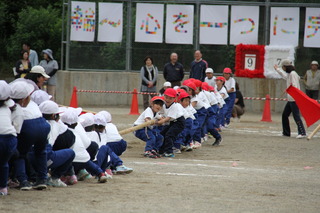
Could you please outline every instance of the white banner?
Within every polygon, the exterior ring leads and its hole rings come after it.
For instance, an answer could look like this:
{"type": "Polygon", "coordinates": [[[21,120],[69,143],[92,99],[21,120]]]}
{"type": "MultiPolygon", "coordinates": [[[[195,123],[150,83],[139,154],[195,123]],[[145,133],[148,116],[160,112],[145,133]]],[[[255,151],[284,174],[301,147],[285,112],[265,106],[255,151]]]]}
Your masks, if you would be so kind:
{"type": "Polygon", "coordinates": [[[271,9],[270,26],[270,45],[281,45],[298,46],[299,34],[299,8],[294,8],[276,7],[272,7],[271,9]]]}
{"type": "Polygon", "coordinates": [[[305,30],[304,33],[304,47],[310,47],[319,48],[320,46],[320,8],[306,8],[305,30]]]}
{"type": "Polygon", "coordinates": [[[163,23],[164,5],[162,4],[149,4],[137,3],[136,10],[136,15],[135,38],[135,42],[161,43],[163,42],[163,23]]]}
{"type": "Polygon", "coordinates": [[[278,78],[278,79],[282,78],[274,69],[274,65],[277,64],[280,68],[281,70],[281,64],[284,59],[290,59],[294,64],[294,60],[295,50],[293,46],[265,46],[265,53],[264,72],[264,76],[267,78],[278,78]]]}
{"type": "Polygon", "coordinates": [[[205,5],[201,5],[200,20],[200,44],[227,44],[228,36],[228,6],[219,6],[205,5]]]}
{"type": "Polygon", "coordinates": [[[166,22],[166,43],[187,44],[193,44],[193,26],[194,6],[192,5],[167,5],[166,22]]]}
{"type": "Polygon", "coordinates": [[[71,4],[71,23],[70,40],[77,41],[94,41],[95,25],[95,3],[93,2],[86,2],[72,1],[71,4]]]}
{"type": "Polygon", "coordinates": [[[103,42],[121,42],[122,40],[123,28],[123,4],[121,3],[99,3],[99,20],[98,41],[103,42]]]}
{"type": "Polygon", "coordinates": [[[258,40],[259,18],[259,6],[232,6],[231,9],[231,19],[230,40],[230,44],[241,44],[239,43],[246,44],[258,44],[258,40]]]}

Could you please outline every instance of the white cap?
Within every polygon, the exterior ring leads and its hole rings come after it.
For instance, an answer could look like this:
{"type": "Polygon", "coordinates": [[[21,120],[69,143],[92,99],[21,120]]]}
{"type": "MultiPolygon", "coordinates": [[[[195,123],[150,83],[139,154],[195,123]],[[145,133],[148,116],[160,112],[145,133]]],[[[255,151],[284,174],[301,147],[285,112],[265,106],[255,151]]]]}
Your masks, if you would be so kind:
{"type": "Polygon", "coordinates": [[[41,112],[41,113],[46,114],[57,114],[61,111],[59,111],[59,106],[54,102],[50,100],[49,100],[42,102],[39,106],[39,108],[41,112]]]}
{"type": "Polygon", "coordinates": [[[84,127],[92,126],[94,123],[94,114],[90,113],[86,113],[81,115],[78,117],[84,121],[82,121],[80,122],[83,127],[86,128],[84,127]]]}
{"type": "Polygon", "coordinates": [[[112,121],[112,117],[111,114],[107,111],[101,111],[98,113],[96,114],[102,114],[105,118],[107,123],[111,122],[112,121]]]}
{"type": "Polygon", "coordinates": [[[176,90],[180,88],[179,86],[174,86],[173,89],[176,90]]]}
{"type": "Polygon", "coordinates": [[[107,125],[106,117],[101,113],[99,115],[99,113],[95,115],[94,118],[94,122],[96,125],[100,125],[105,126],[107,125]]]}
{"type": "Polygon", "coordinates": [[[10,87],[7,83],[6,81],[2,80],[0,80],[0,92],[1,90],[0,96],[0,100],[7,100],[10,96],[11,92],[11,88],[10,87]]]}
{"type": "Polygon", "coordinates": [[[205,72],[206,73],[214,73],[213,69],[211,68],[207,68],[205,72]]]}
{"type": "Polygon", "coordinates": [[[291,60],[289,59],[284,59],[283,61],[282,59],[281,66],[288,66],[293,65],[291,60]]]}
{"type": "Polygon", "coordinates": [[[317,61],[313,61],[312,60],[311,65],[318,65],[319,67],[319,65],[317,61]]]}
{"type": "Polygon", "coordinates": [[[171,87],[172,86],[170,82],[166,82],[162,85],[166,87],[171,87]]]}
{"type": "Polygon", "coordinates": [[[64,123],[66,123],[70,125],[79,122],[77,121],[81,122],[83,120],[78,118],[80,117],[78,117],[82,111],[82,108],[74,108],[70,107],[66,109],[61,115],[61,121],[64,123]]]}
{"type": "Polygon", "coordinates": [[[34,90],[34,86],[26,82],[22,81],[15,81],[9,84],[9,85],[11,89],[11,93],[10,97],[13,99],[23,99],[29,96],[34,90]]]}
{"type": "Polygon", "coordinates": [[[42,66],[38,65],[37,65],[33,67],[32,68],[30,72],[31,73],[38,73],[42,75],[46,78],[50,78],[50,76],[46,74],[44,68],[42,66]]]}
{"type": "Polygon", "coordinates": [[[36,90],[38,91],[34,91],[31,96],[31,99],[38,105],[39,105],[43,102],[51,99],[53,97],[46,92],[42,90],[36,90]]]}

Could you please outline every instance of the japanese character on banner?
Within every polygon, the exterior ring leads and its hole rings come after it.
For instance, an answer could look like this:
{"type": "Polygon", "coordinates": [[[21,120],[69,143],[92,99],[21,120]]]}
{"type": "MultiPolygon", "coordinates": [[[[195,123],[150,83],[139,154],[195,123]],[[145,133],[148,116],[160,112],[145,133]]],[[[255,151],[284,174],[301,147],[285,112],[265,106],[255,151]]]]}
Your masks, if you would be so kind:
{"type": "Polygon", "coordinates": [[[304,35],[304,47],[310,47],[319,48],[320,46],[320,9],[318,8],[306,8],[305,28],[304,35]]]}
{"type": "Polygon", "coordinates": [[[192,5],[167,5],[166,22],[166,43],[188,44],[192,44],[193,42],[193,24],[194,10],[194,6],[192,5]]]}
{"type": "Polygon", "coordinates": [[[230,44],[241,44],[239,43],[248,44],[257,44],[258,42],[259,17],[259,7],[257,6],[232,6],[231,9],[231,19],[230,40],[230,44]]]}
{"type": "Polygon", "coordinates": [[[84,2],[72,1],[71,4],[71,24],[70,39],[76,41],[94,41],[95,25],[95,3],[89,2],[84,2]]]}
{"type": "Polygon", "coordinates": [[[217,44],[226,45],[228,40],[228,6],[205,5],[201,5],[200,12],[200,44],[217,44]]]}
{"type": "Polygon", "coordinates": [[[122,40],[123,28],[123,4],[121,3],[106,3],[100,2],[99,5],[99,28],[97,40],[100,42],[121,42],[122,40]]]}
{"type": "Polygon", "coordinates": [[[164,5],[162,4],[153,4],[137,3],[137,7],[135,32],[135,41],[138,42],[143,42],[162,43],[163,39],[163,23],[164,5]]]}
{"type": "Polygon", "coordinates": [[[285,46],[288,45],[294,46],[298,46],[299,36],[299,8],[291,8],[277,7],[273,7],[271,8],[270,27],[270,45],[281,45],[285,46]]]}

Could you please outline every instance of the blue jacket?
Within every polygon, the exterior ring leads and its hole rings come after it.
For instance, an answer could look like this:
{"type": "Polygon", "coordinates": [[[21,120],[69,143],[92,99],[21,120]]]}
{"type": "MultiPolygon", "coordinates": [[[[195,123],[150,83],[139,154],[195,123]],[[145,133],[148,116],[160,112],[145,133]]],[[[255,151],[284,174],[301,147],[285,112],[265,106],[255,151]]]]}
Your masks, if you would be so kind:
{"type": "Polygon", "coordinates": [[[203,83],[206,76],[205,71],[208,67],[208,63],[204,60],[203,59],[198,62],[194,61],[191,63],[191,67],[190,76],[188,77],[192,78],[200,80],[201,80],[203,83]]]}

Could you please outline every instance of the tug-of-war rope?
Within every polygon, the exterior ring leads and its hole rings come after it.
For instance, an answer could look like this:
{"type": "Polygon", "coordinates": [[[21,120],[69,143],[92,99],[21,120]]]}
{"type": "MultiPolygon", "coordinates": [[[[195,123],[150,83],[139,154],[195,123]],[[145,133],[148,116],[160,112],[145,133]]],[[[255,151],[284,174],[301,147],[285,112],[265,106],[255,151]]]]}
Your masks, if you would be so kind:
{"type": "MultiPolygon", "coordinates": [[[[87,90],[77,89],[77,92],[88,93],[108,93],[125,94],[134,94],[151,95],[159,95],[159,93],[140,92],[130,91],[110,91],[92,90],[87,90]]],[[[271,99],[264,97],[265,98],[255,97],[243,97],[244,100],[269,100],[282,101],[286,101],[289,99],[285,98],[269,98],[271,99]]]]}

